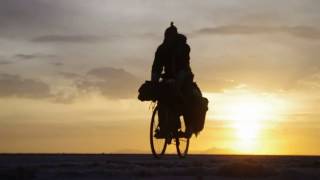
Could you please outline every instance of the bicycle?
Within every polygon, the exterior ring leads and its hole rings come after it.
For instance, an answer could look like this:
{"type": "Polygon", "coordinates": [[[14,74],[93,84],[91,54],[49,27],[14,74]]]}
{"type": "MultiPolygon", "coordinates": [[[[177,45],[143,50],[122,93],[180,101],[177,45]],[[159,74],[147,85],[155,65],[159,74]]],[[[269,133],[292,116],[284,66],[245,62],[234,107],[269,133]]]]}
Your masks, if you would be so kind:
{"type": "MultiPolygon", "coordinates": [[[[179,115],[179,119],[180,123],[179,128],[166,134],[166,137],[156,137],[156,134],[160,131],[159,120],[159,103],[157,103],[157,104],[153,111],[151,120],[150,131],[150,144],[152,153],[155,158],[159,158],[163,156],[164,156],[167,146],[168,145],[172,144],[172,140],[176,146],[177,153],[179,157],[183,158],[187,156],[189,147],[190,139],[190,137],[181,136],[181,134],[185,134],[186,128],[186,126],[184,121],[179,115]]],[[[164,117],[169,118],[169,113],[170,109],[166,108],[164,117]]]]}

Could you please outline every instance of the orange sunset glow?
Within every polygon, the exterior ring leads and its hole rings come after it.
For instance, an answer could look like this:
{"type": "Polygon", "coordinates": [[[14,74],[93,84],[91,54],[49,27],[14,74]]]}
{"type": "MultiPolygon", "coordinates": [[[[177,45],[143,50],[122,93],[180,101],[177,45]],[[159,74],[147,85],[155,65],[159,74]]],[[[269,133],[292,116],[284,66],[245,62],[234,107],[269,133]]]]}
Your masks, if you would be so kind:
{"type": "MultiPolygon", "coordinates": [[[[190,46],[190,62],[195,80],[205,96],[210,100],[204,129],[197,137],[193,136],[190,143],[189,154],[256,154],[279,155],[320,155],[320,60],[320,2],[311,0],[279,0],[260,1],[250,0],[176,1],[145,1],[141,0],[125,1],[108,0],[76,1],[6,0],[0,3],[0,153],[150,153],[148,136],[153,104],[149,102],[142,102],[137,99],[139,86],[151,77],[151,69],[157,47],[163,41],[164,31],[173,20],[179,32],[185,35],[190,46]]],[[[167,152],[175,152],[170,148],[167,152]]]]}

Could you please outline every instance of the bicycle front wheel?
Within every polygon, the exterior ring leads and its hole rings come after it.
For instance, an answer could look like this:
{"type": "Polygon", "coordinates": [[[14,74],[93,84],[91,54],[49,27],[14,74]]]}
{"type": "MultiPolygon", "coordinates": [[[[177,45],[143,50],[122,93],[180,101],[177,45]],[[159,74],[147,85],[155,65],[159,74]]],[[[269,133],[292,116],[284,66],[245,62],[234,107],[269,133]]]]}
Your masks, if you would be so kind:
{"type": "Polygon", "coordinates": [[[159,121],[159,117],[158,112],[159,114],[159,110],[158,105],[154,110],[152,116],[150,128],[150,140],[151,150],[154,157],[159,158],[164,155],[166,148],[167,145],[166,140],[165,138],[161,138],[155,137],[155,134],[160,131],[159,121]]]}

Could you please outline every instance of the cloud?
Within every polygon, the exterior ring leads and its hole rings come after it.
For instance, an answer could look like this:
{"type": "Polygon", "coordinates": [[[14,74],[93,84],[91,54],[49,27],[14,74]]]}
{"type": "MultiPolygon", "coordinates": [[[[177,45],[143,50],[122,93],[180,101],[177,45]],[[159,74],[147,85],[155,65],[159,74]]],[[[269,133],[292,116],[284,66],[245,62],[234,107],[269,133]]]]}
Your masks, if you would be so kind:
{"type": "Polygon", "coordinates": [[[13,61],[9,60],[5,57],[1,55],[0,56],[0,66],[3,65],[8,65],[13,63],[13,61]]]}
{"type": "Polygon", "coordinates": [[[62,7],[66,6],[60,1],[54,1],[56,2],[37,0],[30,0],[26,1],[22,0],[2,0],[0,7],[0,27],[1,25],[0,33],[0,37],[7,37],[16,38],[21,37],[26,38],[33,34],[37,34],[42,31],[57,29],[59,28],[58,24],[62,21],[64,16],[66,16],[66,10],[62,7]]]}
{"type": "Polygon", "coordinates": [[[44,43],[52,43],[56,42],[69,43],[88,43],[99,42],[105,40],[105,38],[93,35],[43,35],[45,36],[41,36],[33,38],[31,41],[35,42],[44,43]]]}
{"type": "Polygon", "coordinates": [[[193,32],[191,35],[202,35],[206,34],[227,35],[238,35],[263,34],[284,33],[289,34],[296,37],[312,40],[313,39],[320,39],[320,29],[314,27],[308,26],[257,26],[235,25],[225,25],[227,26],[222,26],[203,28],[193,32]]]}
{"type": "Polygon", "coordinates": [[[0,60],[0,65],[5,65],[12,64],[14,62],[5,60],[0,60]]]}
{"type": "Polygon", "coordinates": [[[236,81],[230,80],[219,78],[212,78],[212,76],[204,77],[203,76],[199,78],[199,82],[203,82],[205,83],[198,84],[202,91],[211,92],[222,92],[223,90],[231,88],[236,87],[241,84],[234,82],[236,81]]]}
{"type": "Polygon", "coordinates": [[[302,89],[309,90],[313,91],[318,90],[320,89],[320,72],[319,70],[307,76],[301,78],[297,80],[297,82],[295,84],[295,88],[298,89],[302,89]]]}
{"type": "Polygon", "coordinates": [[[51,64],[58,67],[59,66],[63,66],[65,64],[61,62],[52,62],[51,64]]]}
{"type": "Polygon", "coordinates": [[[33,98],[37,98],[35,99],[42,98],[47,98],[51,96],[50,92],[50,88],[49,85],[41,81],[37,80],[23,78],[17,75],[1,74],[0,75],[0,97],[14,97],[33,98]]]}
{"type": "Polygon", "coordinates": [[[80,79],[85,78],[81,75],[76,73],[70,72],[58,72],[59,74],[60,75],[65,78],[70,79],[80,79]]]}
{"type": "Polygon", "coordinates": [[[56,55],[48,54],[32,53],[34,54],[18,54],[14,55],[14,57],[19,59],[20,60],[28,60],[42,58],[53,58],[57,57],[56,55]]]}
{"type": "Polygon", "coordinates": [[[96,90],[106,97],[111,98],[119,99],[126,98],[131,98],[137,95],[137,90],[141,82],[137,77],[123,69],[114,68],[110,67],[99,68],[93,69],[89,71],[84,79],[77,81],[77,86],[79,90],[87,92],[96,90]]]}
{"type": "Polygon", "coordinates": [[[52,98],[50,100],[55,103],[64,104],[68,104],[72,103],[78,98],[79,94],[75,91],[72,90],[74,89],[66,89],[58,91],[53,94],[52,93],[52,98]]]}
{"type": "Polygon", "coordinates": [[[24,78],[18,75],[6,74],[0,74],[0,98],[9,98],[13,97],[20,98],[24,98],[40,100],[47,100],[51,102],[58,103],[68,104],[73,102],[78,97],[78,93],[71,88],[67,89],[61,89],[55,92],[52,92],[49,84],[39,80],[24,78]]]}
{"type": "Polygon", "coordinates": [[[73,81],[76,86],[69,86],[54,92],[52,92],[49,84],[39,80],[24,78],[18,75],[4,74],[0,74],[0,97],[15,97],[20,98],[41,99],[45,99],[57,103],[62,103],[66,104],[71,103],[85,93],[98,92],[104,96],[110,98],[117,99],[132,98],[137,95],[137,90],[141,82],[138,78],[123,69],[119,69],[110,67],[106,67],[102,68],[98,68],[90,70],[86,75],[82,75],[74,73],[64,72],[60,72],[60,75],[73,81]]]}
{"type": "MultiPolygon", "coordinates": [[[[48,54],[37,53],[29,54],[20,54],[20,53],[12,56],[12,60],[8,61],[10,60],[3,59],[5,60],[0,60],[0,66],[3,65],[13,64],[16,63],[29,60],[40,59],[50,59],[58,57],[56,55],[48,54]]],[[[50,64],[54,65],[55,66],[61,66],[64,64],[60,62],[51,62],[50,64]]]]}

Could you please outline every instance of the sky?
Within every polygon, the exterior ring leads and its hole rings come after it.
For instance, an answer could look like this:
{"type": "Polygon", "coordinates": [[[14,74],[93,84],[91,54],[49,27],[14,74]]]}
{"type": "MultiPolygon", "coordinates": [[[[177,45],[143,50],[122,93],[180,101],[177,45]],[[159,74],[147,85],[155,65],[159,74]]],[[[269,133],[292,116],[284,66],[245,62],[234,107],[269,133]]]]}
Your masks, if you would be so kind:
{"type": "Polygon", "coordinates": [[[137,90],[144,81],[150,79],[150,73],[155,51],[163,39],[164,31],[173,20],[179,32],[186,35],[191,49],[191,66],[195,76],[195,80],[210,102],[205,128],[198,137],[191,139],[190,153],[295,154],[320,155],[320,108],[320,0],[270,0],[266,1],[246,0],[204,0],[200,1],[186,0],[165,0],[161,1],[139,0],[54,0],[1,0],[0,6],[0,152],[33,152],[118,153],[132,153],[149,152],[148,130],[152,111],[152,103],[137,101],[137,90]]]}

